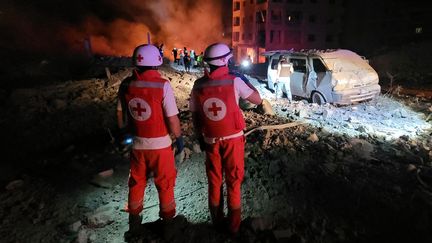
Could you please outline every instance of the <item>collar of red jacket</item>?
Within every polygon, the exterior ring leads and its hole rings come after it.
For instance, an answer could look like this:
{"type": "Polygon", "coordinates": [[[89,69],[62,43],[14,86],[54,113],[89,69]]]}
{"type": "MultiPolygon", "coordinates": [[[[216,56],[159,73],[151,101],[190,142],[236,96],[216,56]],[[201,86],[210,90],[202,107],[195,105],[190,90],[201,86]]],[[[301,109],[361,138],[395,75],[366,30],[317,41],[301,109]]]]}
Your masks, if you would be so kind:
{"type": "Polygon", "coordinates": [[[158,70],[147,70],[141,73],[140,74],[137,70],[135,74],[139,76],[137,78],[142,80],[149,79],[149,80],[154,79],[161,78],[161,76],[158,70]]]}
{"type": "Polygon", "coordinates": [[[220,67],[215,70],[211,73],[209,74],[209,78],[212,79],[220,79],[225,76],[229,74],[229,68],[226,66],[222,66],[224,67],[220,67]]]}

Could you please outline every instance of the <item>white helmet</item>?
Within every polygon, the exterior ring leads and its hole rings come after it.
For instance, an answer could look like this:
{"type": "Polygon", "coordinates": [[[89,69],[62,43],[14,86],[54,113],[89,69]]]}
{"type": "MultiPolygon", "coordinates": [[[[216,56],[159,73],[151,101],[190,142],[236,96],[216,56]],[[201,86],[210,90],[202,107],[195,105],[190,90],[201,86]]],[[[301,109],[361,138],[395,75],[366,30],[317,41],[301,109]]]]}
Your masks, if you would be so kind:
{"type": "Polygon", "coordinates": [[[135,48],[133,55],[133,64],[136,66],[158,66],[162,65],[163,61],[162,57],[161,57],[159,49],[153,45],[149,44],[145,44],[139,46],[135,48]]]}
{"type": "Polygon", "coordinates": [[[224,66],[228,64],[229,59],[233,56],[232,53],[231,49],[225,44],[221,43],[214,43],[206,48],[204,55],[204,61],[211,65],[218,66],[224,66]]]}

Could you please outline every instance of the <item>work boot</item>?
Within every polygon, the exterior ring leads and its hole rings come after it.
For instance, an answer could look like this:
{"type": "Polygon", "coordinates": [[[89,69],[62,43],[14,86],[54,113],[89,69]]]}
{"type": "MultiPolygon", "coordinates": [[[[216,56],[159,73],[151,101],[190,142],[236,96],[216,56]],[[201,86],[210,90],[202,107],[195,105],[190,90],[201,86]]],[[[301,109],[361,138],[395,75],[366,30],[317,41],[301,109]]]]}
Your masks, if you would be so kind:
{"type": "Polygon", "coordinates": [[[132,237],[138,235],[141,227],[142,216],[141,215],[137,215],[129,214],[129,229],[125,234],[124,236],[126,241],[130,240],[131,238],[132,237]]]}
{"type": "Polygon", "coordinates": [[[224,204],[223,187],[221,187],[220,190],[220,196],[219,205],[217,206],[210,205],[210,202],[209,204],[209,208],[211,216],[212,223],[214,224],[216,228],[221,229],[223,229],[225,222],[224,208],[224,204]]]}
{"type": "Polygon", "coordinates": [[[162,238],[167,242],[172,242],[175,237],[180,235],[181,234],[183,229],[186,228],[187,224],[187,219],[182,215],[178,215],[173,218],[163,219],[162,220],[162,238]]]}
{"type": "Polygon", "coordinates": [[[232,236],[236,236],[240,228],[241,220],[241,208],[237,208],[239,209],[229,209],[228,215],[229,227],[229,231],[232,236]]]}
{"type": "Polygon", "coordinates": [[[224,224],[224,216],[223,207],[219,206],[210,206],[209,210],[210,210],[211,219],[213,224],[216,228],[222,228],[224,224]]]}

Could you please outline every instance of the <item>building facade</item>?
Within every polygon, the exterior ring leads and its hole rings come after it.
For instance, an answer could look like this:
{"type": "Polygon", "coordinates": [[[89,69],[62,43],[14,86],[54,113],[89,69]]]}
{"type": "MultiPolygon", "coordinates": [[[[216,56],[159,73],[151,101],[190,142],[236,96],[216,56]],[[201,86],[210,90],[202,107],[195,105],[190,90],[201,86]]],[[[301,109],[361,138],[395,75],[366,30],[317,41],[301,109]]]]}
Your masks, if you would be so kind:
{"type": "Polygon", "coordinates": [[[254,63],[266,61],[260,54],[265,51],[284,49],[284,50],[291,49],[297,50],[306,49],[322,49],[335,48],[339,47],[343,16],[343,0],[233,0],[232,15],[232,44],[236,60],[238,62],[245,58],[250,57],[254,63]]]}

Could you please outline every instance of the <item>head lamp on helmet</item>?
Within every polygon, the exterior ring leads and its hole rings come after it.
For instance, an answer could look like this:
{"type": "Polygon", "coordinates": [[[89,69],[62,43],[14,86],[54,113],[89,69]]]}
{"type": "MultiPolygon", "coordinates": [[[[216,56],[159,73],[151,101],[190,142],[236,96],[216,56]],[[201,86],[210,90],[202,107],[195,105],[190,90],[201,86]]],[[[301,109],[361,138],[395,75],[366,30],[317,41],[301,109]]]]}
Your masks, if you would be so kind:
{"type": "Polygon", "coordinates": [[[227,65],[230,59],[233,55],[231,50],[226,44],[220,43],[214,43],[206,48],[204,55],[204,61],[211,65],[218,66],[223,66],[227,65]]]}

